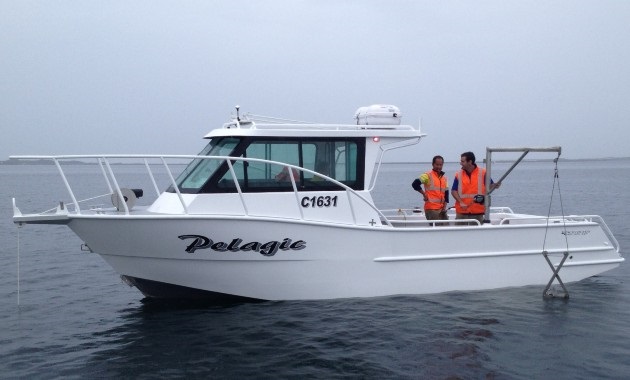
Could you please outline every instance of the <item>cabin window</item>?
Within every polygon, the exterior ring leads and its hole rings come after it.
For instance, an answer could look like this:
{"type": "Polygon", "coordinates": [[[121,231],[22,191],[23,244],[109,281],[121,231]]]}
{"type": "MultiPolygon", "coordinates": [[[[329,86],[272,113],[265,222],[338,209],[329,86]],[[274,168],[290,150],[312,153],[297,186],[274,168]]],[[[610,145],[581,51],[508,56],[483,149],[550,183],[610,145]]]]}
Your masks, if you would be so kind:
{"type": "MultiPolygon", "coordinates": [[[[320,173],[356,190],[363,190],[363,160],[358,158],[363,156],[365,149],[365,139],[301,138],[239,138],[227,137],[212,141],[199,155],[216,156],[229,156],[279,162],[277,163],[261,162],[254,160],[230,160],[233,172],[224,160],[206,159],[194,159],[176,180],[181,192],[192,193],[236,192],[236,182],[242,192],[274,192],[293,191],[291,174],[299,191],[325,191],[342,190],[341,186],[332,181],[311,172],[292,168],[290,175],[284,163],[320,173]]],[[[171,187],[167,191],[174,192],[171,187]]]]}
{"type": "MultiPolygon", "coordinates": [[[[285,166],[281,165],[255,161],[242,161],[234,160],[232,165],[242,191],[273,191],[277,189],[292,189],[291,181],[285,166]]],[[[277,140],[279,141],[253,141],[246,147],[245,152],[238,156],[246,158],[262,159],[272,161],[277,161],[294,165],[300,166],[300,144],[296,142],[277,140]]],[[[227,170],[218,182],[217,187],[224,191],[235,191],[235,186],[231,171],[227,170]]],[[[295,183],[300,183],[300,175],[298,170],[293,171],[295,183]]]]}
{"type": "MultiPolygon", "coordinates": [[[[287,163],[293,165],[300,166],[300,144],[296,141],[254,141],[247,147],[246,152],[243,156],[249,158],[256,158],[287,163]]],[[[284,166],[257,162],[249,162],[247,166],[247,171],[248,187],[266,186],[271,181],[274,186],[287,187],[291,187],[291,182],[288,169],[284,166]]],[[[296,170],[291,170],[295,180],[298,184],[300,180],[300,173],[296,170]]],[[[244,175],[238,178],[245,178],[244,175]]]]}
{"type": "MultiPolygon", "coordinates": [[[[363,160],[358,160],[360,142],[354,140],[310,139],[293,140],[288,139],[251,140],[240,157],[261,159],[286,163],[311,170],[320,173],[355,189],[360,189],[362,184],[359,178],[362,174],[363,168],[357,166],[363,160]]],[[[234,172],[242,191],[246,192],[269,191],[292,191],[291,174],[299,190],[309,191],[326,190],[341,190],[340,186],[334,182],[310,172],[292,168],[290,175],[288,169],[285,165],[251,161],[247,162],[239,161],[233,161],[234,172]]],[[[216,185],[220,191],[236,191],[231,171],[227,170],[216,185]]]]}

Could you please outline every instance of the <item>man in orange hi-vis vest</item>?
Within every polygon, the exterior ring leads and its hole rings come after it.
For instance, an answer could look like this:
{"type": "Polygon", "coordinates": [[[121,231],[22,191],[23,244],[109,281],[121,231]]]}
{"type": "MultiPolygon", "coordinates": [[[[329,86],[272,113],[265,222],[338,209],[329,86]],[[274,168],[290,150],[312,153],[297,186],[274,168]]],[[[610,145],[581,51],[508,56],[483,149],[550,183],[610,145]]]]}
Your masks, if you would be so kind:
{"type": "Polygon", "coordinates": [[[411,184],[414,189],[422,194],[424,202],[424,209],[427,220],[448,220],[447,211],[449,200],[449,195],[447,179],[442,170],[444,161],[443,157],[438,155],[432,158],[432,170],[424,173],[411,184]],[[424,189],[420,186],[424,184],[424,189]]]}
{"type": "MultiPolygon", "coordinates": [[[[456,173],[451,190],[454,200],[455,198],[456,219],[473,219],[478,220],[482,225],[484,222],[484,214],[485,210],[484,199],[486,195],[485,178],[486,170],[477,166],[475,162],[475,155],[471,152],[466,152],[461,154],[460,162],[462,170],[456,173]]],[[[495,184],[491,181],[491,190],[500,187],[500,182],[495,184]]]]}

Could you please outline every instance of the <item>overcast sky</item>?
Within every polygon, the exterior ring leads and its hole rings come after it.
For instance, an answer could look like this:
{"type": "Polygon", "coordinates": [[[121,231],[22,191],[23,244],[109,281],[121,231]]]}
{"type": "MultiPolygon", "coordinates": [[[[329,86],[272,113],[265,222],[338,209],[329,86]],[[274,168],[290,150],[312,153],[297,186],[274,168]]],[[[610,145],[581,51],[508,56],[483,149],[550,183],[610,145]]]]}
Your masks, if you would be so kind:
{"type": "Polygon", "coordinates": [[[403,113],[403,123],[418,126],[420,119],[427,138],[396,160],[425,161],[440,153],[449,161],[457,161],[461,152],[471,150],[484,157],[486,146],[562,145],[564,158],[618,157],[630,155],[630,1],[422,1],[319,0],[315,1],[40,1],[0,0],[0,161],[11,155],[38,154],[94,154],[99,153],[196,154],[205,144],[201,137],[227,120],[237,103],[244,112],[316,122],[351,123],[357,107],[378,103],[397,105],[403,113]]]}

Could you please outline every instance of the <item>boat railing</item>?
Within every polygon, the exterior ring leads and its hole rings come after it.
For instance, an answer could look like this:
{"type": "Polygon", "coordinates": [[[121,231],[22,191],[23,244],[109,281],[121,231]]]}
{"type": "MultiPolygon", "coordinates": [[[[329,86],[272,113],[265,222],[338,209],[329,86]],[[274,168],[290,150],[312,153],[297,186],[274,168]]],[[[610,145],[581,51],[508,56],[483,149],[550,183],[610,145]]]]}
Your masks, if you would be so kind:
{"type": "Polygon", "coordinates": [[[570,223],[595,223],[599,225],[604,233],[608,237],[616,251],[619,252],[620,246],[618,242],[601,216],[597,215],[570,215],[568,216],[551,216],[547,217],[543,216],[529,216],[507,217],[502,219],[499,224],[509,224],[518,221],[520,224],[526,221],[537,222],[534,224],[552,224],[554,225],[570,223]]]}
{"type": "MultiPolygon", "coordinates": [[[[242,203],[245,210],[247,210],[243,193],[234,170],[232,161],[256,162],[281,166],[287,169],[295,197],[296,201],[299,205],[300,201],[298,185],[292,169],[316,176],[341,188],[346,194],[348,199],[350,210],[354,224],[357,225],[357,211],[353,202],[353,197],[358,198],[360,203],[361,202],[377,213],[380,219],[386,224],[391,227],[393,226],[376,206],[369,200],[365,198],[359,193],[345,184],[324,174],[305,168],[299,166],[277,161],[253,158],[218,156],[196,156],[201,158],[208,159],[214,158],[224,160],[227,164],[231,173],[236,188],[242,203]]],[[[305,219],[302,209],[303,208],[299,207],[301,219],[305,219]]]]}
{"type": "MultiPolygon", "coordinates": [[[[535,224],[540,225],[544,224],[575,223],[595,223],[601,226],[602,230],[609,239],[617,252],[619,252],[620,247],[618,242],[601,216],[593,215],[548,216],[550,217],[529,215],[509,216],[510,215],[515,215],[510,207],[491,207],[491,211],[490,215],[497,215],[498,219],[491,224],[505,225],[516,224],[513,222],[518,222],[518,224],[535,224]]],[[[450,219],[445,221],[427,220],[424,216],[423,211],[419,208],[408,209],[401,208],[397,209],[385,209],[381,211],[395,226],[401,224],[408,226],[451,226],[466,225],[470,223],[480,225],[476,219],[450,219]]]]}
{"type": "Polygon", "coordinates": [[[598,215],[586,215],[582,216],[571,216],[567,218],[582,218],[589,221],[599,224],[606,235],[612,243],[616,251],[620,253],[620,246],[617,240],[612,233],[612,232],[604,221],[602,217],[598,215]]]}
{"type": "Polygon", "coordinates": [[[491,209],[490,210],[491,214],[503,213],[504,214],[513,214],[514,212],[510,207],[502,206],[497,206],[499,207],[493,206],[489,208],[491,209]]]}
{"type": "MultiPolygon", "coordinates": [[[[299,178],[294,178],[293,169],[304,172],[322,179],[337,186],[347,194],[350,210],[354,224],[357,224],[357,212],[353,199],[363,203],[377,213],[382,221],[389,226],[394,227],[375,205],[355,190],[341,182],[318,172],[305,168],[277,161],[253,158],[222,156],[174,155],[65,155],[61,156],[11,156],[11,159],[26,160],[51,160],[58,170],[71,201],[63,206],[69,206],[74,208],[74,212],[78,215],[82,215],[81,203],[101,197],[116,195],[120,199],[126,199],[112,166],[123,162],[116,162],[122,160],[126,164],[130,164],[126,160],[141,160],[145,167],[154,189],[158,198],[161,194],[152,167],[157,160],[164,169],[168,178],[168,182],[177,195],[184,214],[190,214],[182,192],[177,183],[176,178],[167,160],[218,160],[227,163],[236,191],[247,216],[247,206],[244,194],[233,166],[236,161],[249,162],[258,162],[273,165],[277,165],[287,168],[295,198],[298,203],[300,198],[297,193],[301,191],[298,187],[299,178]],[[62,166],[61,162],[66,161],[79,162],[83,164],[90,164],[82,160],[95,160],[100,168],[109,192],[95,197],[78,200],[70,184],[62,166]]],[[[130,209],[126,202],[118,202],[126,215],[130,215],[130,209]]],[[[299,207],[301,218],[305,219],[301,208],[299,207]]],[[[43,212],[47,213],[58,208],[54,208],[43,212]]],[[[137,164],[140,162],[136,161],[130,163],[137,164]]]]}
{"type": "Polygon", "coordinates": [[[381,125],[377,124],[373,125],[361,124],[324,124],[293,120],[283,119],[257,115],[256,119],[235,119],[224,124],[222,128],[229,129],[233,128],[242,129],[263,129],[286,130],[311,130],[334,131],[372,130],[385,131],[391,130],[394,131],[410,131],[415,132],[419,130],[411,125],[398,124],[394,125],[381,125]]]}
{"type": "MultiPolygon", "coordinates": [[[[421,208],[416,208],[411,209],[403,208],[399,208],[397,209],[386,209],[380,210],[387,219],[395,226],[403,225],[407,227],[424,227],[463,226],[467,226],[474,225],[479,226],[482,224],[476,219],[454,219],[455,215],[454,212],[448,212],[449,219],[443,220],[428,220],[421,208]]],[[[499,210],[503,211],[507,210],[512,211],[507,207],[500,207],[499,210]]]]}
{"type": "MultiPolygon", "coordinates": [[[[435,223],[434,219],[427,222],[425,218],[423,209],[419,207],[413,208],[382,209],[380,211],[388,218],[399,221],[407,221],[420,224],[429,223],[435,223]]],[[[500,214],[505,215],[513,215],[514,211],[510,207],[502,206],[497,207],[493,206],[490,211],[492,215],[500,214]]],[[[451,219],[455,217],[454,207],[450,207],[447,213],[451,219]]],[[[470,219],[462,220],[457,221],[478,221],[475,219],[470,219]]]]}

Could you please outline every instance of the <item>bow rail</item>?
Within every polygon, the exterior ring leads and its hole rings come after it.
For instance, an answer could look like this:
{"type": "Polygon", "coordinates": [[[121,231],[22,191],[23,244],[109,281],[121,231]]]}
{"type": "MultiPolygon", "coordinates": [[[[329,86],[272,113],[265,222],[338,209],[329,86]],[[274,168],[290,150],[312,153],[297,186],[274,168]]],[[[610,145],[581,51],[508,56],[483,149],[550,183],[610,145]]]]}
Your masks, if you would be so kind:
{"type": "MultiPolygon", "coordinates": [[[[114,170],[113,166],[117,164],[144,164],[158,198],[162,193],[157,184],[153,170],[151,166],[157,164],[163,167],[168,178],[169,184],[176,193],[185,215],[189,214],[187,206],[176,180],[174,173],[168,160],[217,160],[227,164],[236,190],[246,215],[248,215],[247,206],[239,180],[235,173],[233,166],[235,162],[254,162],[280,166],[288,169],[292,190],[295,195],[296,202],[299,202],[299,191],[297,181],[293,174],[293,169],[319,177],[337,186],[347,194],[353,222],[357,224],[356,202],[361,203],[376,212],[380,218],[387,226],[394,227],[375,205],[355,190],[335,179],[315,171],[294,165],[277,161],[254,158],[223,156],[175,155],[129,155],[115,154],[113,155],[71,155],[49,156],[38,155],[34,156],[11,156],[10,159],[25,160],[51,160],[60,174],[65,187],[71,199],[70,203],[61,206],[62,210],[66,206],[72,206],[76,215],[82,215],[80,203],[97,198],[116,194],[119,199],[124,199],[124,195],[114,170]],[[99,166],[106,183],[109,193],[86,199],[78,200],[69,182],[61,163],[70,160],[84,164],[92,164],[81,160],[95,161],[99,166]],[[139,161],[132,162],[124,161],[130,159],[139,161]]],[[[130,210],[126,202],[121,202],[124,214],[129,215],[130,210]]],[[[14,214],[22,216],[21,212],[14,205],[14,214]]],[[[59,210],[59,206],[41,213],[59,210]]],[[[300,207],[301,219],[305,219],[300,207]]]]}

